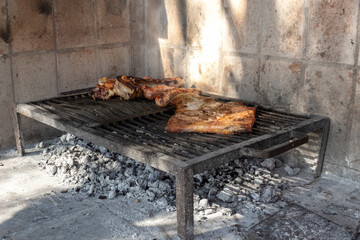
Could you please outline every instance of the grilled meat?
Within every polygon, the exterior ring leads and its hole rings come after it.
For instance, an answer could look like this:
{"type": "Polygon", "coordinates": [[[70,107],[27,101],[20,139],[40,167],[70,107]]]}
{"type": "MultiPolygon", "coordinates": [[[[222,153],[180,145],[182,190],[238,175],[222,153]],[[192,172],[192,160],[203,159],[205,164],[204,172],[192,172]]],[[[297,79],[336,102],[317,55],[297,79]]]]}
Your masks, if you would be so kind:
{"type": "Polygon", "coordinates": [[[183,79],[179,77],[175,78],[155,79],[148,77],[140,78],[134,77],[120,76],[115,79],[103,78],[98,80],[98,83],[91,93],[90,95],[92,96],[94,100],[99,99],[105,100],[109,100],[113,96],[118,96],[124,100],[128,100],[141,97],[143,96],[143,88],[150,87],[158,85],[163,85],[175,87],[182,87],[185,83],[183,79]]]}
{"type": "Polygon", "coordinates": [[[206,133],[229,134],[234,134],[244,132],[251,132],[253,124],[255,123],[255,117],[256,107],[248,107],[240,102],[229,102],[225,103],[216,101],[212,98],[201,96],[197,94],[186,93],[175,96],[170,102],[176,106],[176,113],[169,120],[166,127],[167,131],[176,133],[179,132],[197,132],[206,133]]]}
{"type": "Polygon", "coordinates": [[[162,92],[158,95],[156,96],[155,101],[155,102],[158,106],[163,107],[167,106],[173,98],[180,94],[189,93],[195,94],[196,95],[201,94],[201,91],[197,89],[189,88],[175,88],[170,90],[162,92]]]}
{"type": "Polygon", "coordinates": [[[170,87],[166,85],[159,85],[151,87],[148,88],[144,86],[143,88],[144,96],[146,99],[150,100],[154,100],[156,97],[157,96],[164,92],[174,89],[174,87],[170,87]]]}

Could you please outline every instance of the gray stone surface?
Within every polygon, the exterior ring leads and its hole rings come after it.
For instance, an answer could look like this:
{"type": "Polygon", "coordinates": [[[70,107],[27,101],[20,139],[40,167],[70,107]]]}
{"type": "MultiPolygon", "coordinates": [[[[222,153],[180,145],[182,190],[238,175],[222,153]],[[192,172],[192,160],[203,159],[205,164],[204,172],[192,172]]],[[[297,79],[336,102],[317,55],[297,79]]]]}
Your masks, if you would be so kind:
{"type": "MultiPolygon", "coordinates": [[[[75,194],[81,185],[59,183],[58,178],[49,175],[38,167],[41,157],[37,149],[27,148],[29,154],[22,158],[14,157],[16,151],[0,152],[0,212],[0,238],[11,239],[48,239],[50,235],[58,239],[151,239],[179,239],[176,235],[176,213],[172,207],[161,210],[157,207],[169,201],[163,197],[156,202],[150,202],[143,198],[139,198],[136,194],[139,190],[133,189],[128,196],[116,196],[116,199],[102,199],[75,194]]],[[[344,224],[350,224],[352,218],[346,215],[328,215],[321,217],[306,209],[293,205],[288,205],[283,201],[265,204],[253,204],[245,200],[234,205],[210,202],[210,208],[195,212],[195,239],[248,239],[250,235],[254,239],[271,239],[271,236],[301,238],[305,236],[311,236],[317,239],[334,235],[336,239],[347,239],[352,234],[345,228],[335,224],[325,219],[329,217],[338,221],[345,220],[344,224]]],[[[297,202],[302,202],[307,208],[316,210],[320,212],[332,202],[335,206],[340,203],[350,209],[358,210],[359,202],[359,192],[358,185],[328,176],[322,178],[316,182],[311,183],[302,177],[291,179],[292,185],[283,196],[297,202]]],[[[224,172],[233,166],[229,165],[207,173],[212,175],[214,171],[224,172]]],[[[200,204],[207,208],[206,200],[194,197],[200,204]]],[[[74,140],[71,136],[65,135],[61,140],[70,142],[74,140]]],[[[152,172],[150,167],[145,167],[144,171],[152,172]]],[[[114,194],[114,190],[110,189],[108,197],[114,194]]],[[[131,163],[124,158],[119,158],[126,163],[131,163]]],[[[59,153],[65,152],[59,148],[59,153]]]]}
{"type": "Polygon", "coordinates": [[[97,25],[96,27],[97,31],[98,43],[101,44],[118,43],[122,43],[130,41],[131,34],[130,25],[130,0],[120,1],[116,1],[100,0],[96,2],[96,19],[97,25]]]}
{"type": "Polygon", "coordinates": [[[299,103],[297,96],[297,92],[301,83],[300,79],[301,73],[301,64],[295,63],[290,63],[285,61],[264,60],[262,63],[261,68],[260,87],[262,103],[268,105],[279,108],[283,108],[289,110],[293,110],[297,108],[299,103]]]}
{"type": "Polygon", "coordinates": [[[225,0],[223,6],[224,21],[223,34],[223,49],[226,51],[240,51],[246,53],[250,53],[255,54],[257,51],[258,36],[260,15],[259,7],[260,8],[261,1],[257,0],[238,1],[234,0],[225,0]]]}
{"type": "Polygon", "coordinates": [[[219,61],[217,57],[219,53],[213,49],[208,51],[208,52],[204,49],[201,50],[193,50],[188,53],[188,67],[187,65],[188,73],[188,85],[190,86],[194,85],[195,87],[206,91],[213,92],[217,92],[219,87],[218,74],[219,61]]]}
{"type": "Polygon", "coordinates": [[[250,101],[256,101],[258,98],[258,91],[259,93],[258,84],[258,79],[257,75],[258,67],[257,60],[253,58],[242,57],[234,56],[224,56],[223,61],[223,71],[222,76],[221,87],[222,93],[229,97],[233,97],[250,101]]]}
{"type": "Polygon", "coordinates": [[[51,1],[23,0],[15,0],[13,1],[9,1],[9,9],[11,29],[12,47],[14,52],[32,51],[39,50],[45,50],[54,49],[54,33],[53,29],[52,6],[51,1]]]}
{"type": "Polygon", "coordinates": [[[290,205],[258,225],[252,228],[247,235],[248,238],[253,239],[325,239],[350,239],[351,234],[335,224],[305,209],[295,205],[290,205]]]}
{"type": "Polygon", "coordinates": [[[171,48],[167,48],[163,47],[160,51],[161,51],[161,56],[163,69],[164,77],[184,76],[184,75],[186,71],[186,62],[182,60],[186,57],[185,51],[181,49],[171,48]]]}
{"type": "Polygon", "coordinates": [[[98,49],[98,59],[97,63],[99,64],[99,68],[98,79],[106,76],[110,76],[114,77],[120,75],[129,75],[130,71],[131,58],[130,53],[130,46],[119,46],[117,47],[104,47],[98,49]]]}
{"type": "Polygon", "coordinates": [[[41,53],[43,54],[27,55],[23,55],[17,56],[13,58],[13,69],[15,101],[20,102],[42,99],[56,96],[57,91],[56,86],[55,59],[55,53],[41,53]]]}
{"type": "Polygon", "coordinates": [[[179,46],[185,46],[186,31],[187,23],[186,1],[178,0],[168,0],[164,1],[164,5],[162,9],[163,10],[162,17],[164,20],[166,17],[166,25],[164,24],[165,28],[163,32],[163,36],[158,40],[162,43],[164,43],[179,46]]]}
{"type": "Polygon", "coordinates": [[[312,66],[306,69],[304,86],[299,90],[299,103],[297,106],[300,111],[323,115],[327,116],[331,118],[331,129],[329,138],[329,142],[327,150],[326,161],[346,166],[345,161],[346,148],[345,146],[346,140],[347,118],[352,110],[349,107],[351,101],[352,83],[352,76],[353,72],[350,69],[338,68],[318,67],[312,66]]]}
{"type": "Polygon", "coordinates": [[[66,52],[58,53],[58,60],[59,82],[59,91],[63,92],[95,86],[97,82],[97,64],[100,63],[96,60],[95,49],[92,48],[78,51],[66,52]]]}
{"type": "Polygon", "coordinates": [[[302,39],[305,19],[304,12],[305,4],[305,0],[278,1],[273,0],[265,2],[263,7],[262,34],[262,53],[265,55],[280,56],[298,58],[302,58],[302,49],[303,37],[302,39]]]}
{"type": "Polygon", "coordinates": [[[66,0],[55,0],[54,2],[55,10],[55,23],[57,42],[57,47],[60,49],[78,47],[82,47],[96,44],[95,23],[95,17],[94,10],[95,6],[95,1],[79,0],[80,1],[66,0]]]}
{"type": "Polygon", "coordinates": [[[336,62],[341,63],[354,64],[354,54],[355,48],[354,39],[356,39],[356,34],[357,18],[359,2],[358,0],[350,0],[345,2],[337,1],[313,1],[309,2],[309,21],[307,47],[307,58],[309,59],[330,62],[336,62]]]}
{"type": "Polygon", "coordinates": [[[12,125],[12,118],[10,113],[13,96],[12,91],[10,59],[5,59],[0,57],[0,73],[1,77],[0,86],[0,108],[2,112],[0,115],[0,120],[2,128],[1,127],[0,148],[1,150],[12,147],[15,143],[13,130],[12,125]]]}
{"type": "Polygon", "coordinates": [[[0,0],[0,54],[8,53],[9,49],[9,47],[8,43],[10,39],[10,34],[7,27],[6,8],[6,0],[0,0]]]}

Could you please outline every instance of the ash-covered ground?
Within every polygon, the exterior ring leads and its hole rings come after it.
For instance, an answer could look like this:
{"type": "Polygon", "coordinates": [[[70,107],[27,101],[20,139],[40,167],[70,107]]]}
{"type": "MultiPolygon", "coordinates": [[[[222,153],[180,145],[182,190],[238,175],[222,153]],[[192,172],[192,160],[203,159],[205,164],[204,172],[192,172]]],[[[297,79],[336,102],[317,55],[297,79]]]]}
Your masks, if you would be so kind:
{"type": "MultiPolygon", "coordinates": [[[[97,146],[68,134],[66,134],[55,140],[54,144],[47,146],[43,143],[37,144],[38,149],[43,147],[42,162],[38,165],[52,175],[56,175],[64,184],[77,185],[70,190],[72,194],[80,194],[86,197],[93,197],[101,199],[111,199],[119,197],[134,198],[138,201],[149,201],[159,208],[168,211],[176,211],[175,177],[174,176],[110,151],[106,148],[97,146]]],[[[291,175],[297,174],[299,170],[286,166],[278,159],[239,159],[230,164],[226,164],[218,168],[194,176],[195,187],[194,192],[194,204],[196,213],[207,215],[220,211],[225,215],[231,215],[236,212],[240,213],[246,211],[271,213],[273,208],[283,207],[287,204],[280,200],[282,191],[287,187],[287,182],[278,175],[272,172],[277,168],[283,167],[287,173],[291,175]]]]}

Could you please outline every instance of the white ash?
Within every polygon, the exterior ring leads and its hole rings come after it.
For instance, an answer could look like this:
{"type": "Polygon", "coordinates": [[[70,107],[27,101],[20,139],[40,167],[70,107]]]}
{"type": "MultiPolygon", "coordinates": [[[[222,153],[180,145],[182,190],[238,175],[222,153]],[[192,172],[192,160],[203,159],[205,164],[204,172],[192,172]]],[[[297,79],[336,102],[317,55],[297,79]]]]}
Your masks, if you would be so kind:
{"type": "MultiPolygon", "coordinates": [[[[80,194],[101,199],[113,199],[119,197],[125,197],[146,200],[153,203],[157,208],[175,212],[175,180],[174,176],[110,151],[103,147],[99,147],[66,133],[58,139],[55,144],[48,146],[43,152],[43,160],[39,164],[49,175],[54,175],[66,184],[79,185],[71,190],[71,194],[80,194]]],[[[247,211],[258,212],[264,209],[266,204],[273,204],[278,200],[282,190],[288,185],[278,174],[273,174],[273,169],[283,164],[279,159],[266,160],[258,159],[239,159],[230,164],[225,164],[219,167],[194,176],[194,208],[196,213],[207,215],[220,211],[223,215],[230,215],[234,213],[247,211]],[[264,162],[269,164],[264,167],[264,162]]]]}

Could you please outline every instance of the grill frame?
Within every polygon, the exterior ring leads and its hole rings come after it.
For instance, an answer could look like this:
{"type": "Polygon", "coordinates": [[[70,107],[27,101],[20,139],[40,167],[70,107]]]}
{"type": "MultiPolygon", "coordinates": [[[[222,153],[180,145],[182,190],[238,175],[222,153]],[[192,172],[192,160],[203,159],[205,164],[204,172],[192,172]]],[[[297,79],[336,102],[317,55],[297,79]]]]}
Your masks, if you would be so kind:
{"type": "MultiPolygon", "coordinates": [[[[292,139],[300,134],[305,135],[311,132],[322,131],[318,162],[315,172],[315,177],[320,176],[322,169],[330,125],[330,119],[322,116],[305,114],[303,115],[287,113],[262,106],[258,107],[253,133],[236,136],[228,136],[213,134],[185,133],[171,134],[161,130],[173,111],[173,107],[160,108],[150,101],[145,100],[123,101],[114,98],[109,101],[93,101],[88,94],[88,89],[64,96],[25,103],[18,103],[13,106],[13,117],[16,143],[19,155],[24,155],[23,139],[20,128],[20,114],[29,117],[60,130],[74,135],[151,166],[172,174],[176,175],[176,187],[178,230],[179,235],[184,239],[191,238],[193,234],[193,175],[232,161],[244,156],[262,156],[264,149],[275,149],[274,154],[281,153],[304,143],[308,139],[302,138],[295,143],[292,139]],[[191,149],[192,145],[197,146],[195,150],[191,149]],[[203,153],[197,154],[198,150],[203,153]],[[163,139],[157,142],[156,139],[163,139]],[[124,135],[128,135],[127,139],[124,135]]],[[[221,101],[237,100],[211,94],[206,94],[221,101]]]]}

